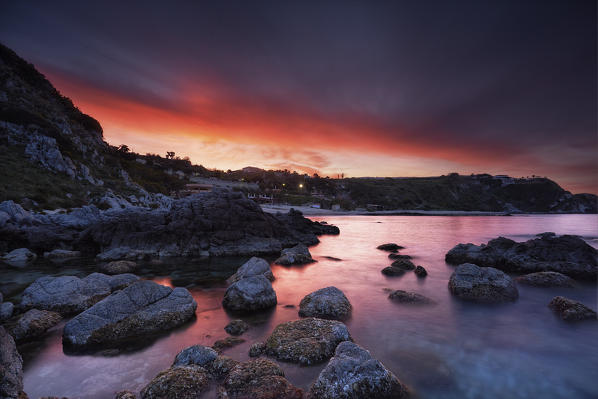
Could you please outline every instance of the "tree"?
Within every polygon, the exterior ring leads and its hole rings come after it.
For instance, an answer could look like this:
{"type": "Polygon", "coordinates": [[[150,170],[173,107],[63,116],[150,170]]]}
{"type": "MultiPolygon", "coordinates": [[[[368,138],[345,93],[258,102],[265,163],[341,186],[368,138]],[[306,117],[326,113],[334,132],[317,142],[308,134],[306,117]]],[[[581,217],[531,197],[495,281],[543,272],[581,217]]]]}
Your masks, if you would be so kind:
{"type": "Polygon", "coordinates": [[[128,153],[130,150],[128,146],[124,144],[118,147],[118,151],[124,153],[128,153]]]}
{"type": "Polygon", "coordinates": [[[166,158],[169,159],[174,159],[175,153],[176,152],[171,151],[167,151],[166,154],[166,158]]]}

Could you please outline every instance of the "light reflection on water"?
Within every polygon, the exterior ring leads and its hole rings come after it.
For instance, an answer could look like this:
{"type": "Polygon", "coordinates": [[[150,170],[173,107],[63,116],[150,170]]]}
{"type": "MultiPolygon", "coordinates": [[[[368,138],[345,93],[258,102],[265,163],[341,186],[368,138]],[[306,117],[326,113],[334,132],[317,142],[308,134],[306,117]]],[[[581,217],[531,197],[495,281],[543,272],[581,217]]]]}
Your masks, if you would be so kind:
{"type": "MultiPolygon", "coordinates": [[[[340,236],[323,236],[320,244],[310,249],[317,263],[292,267],[272,266],[279,305],[272,311],[244,317],[253,327],[241,337],[248,341],[224,353],[238,360],[247,360],[249,345],[265,338],[276,324],[297,318],[297,308],[288,308],[283,305],[298,305],[303,295],[332,284],[343,290],[354,306],[353,317],[346,322],[355,341],[369,350],[422,398],[505,398],[561,398],[598,397],[598,350],[596,344],[598,323],[566,324],[555,317],[546,306],[554,295],[564,295],[596,307],[597,286],[588,282],[575,289],[559,288],[542,289],[519,286],[520,298],[516,303],[494,306],[466,303],[453,299],[447,291],[447,282],[453,268],[444,263],[445,252],[459,242],[481,243],[500,235],[522,240],[544,231],[582,235],[595,246],[598,235],[598,215],[540,215],[504,217],[464,217],[354,216],[319,218],[340,226],[340,236]],[[401,252],[414,256],[414,263],[425,266],[430,275],[423,281],[410,272],[401,277],[386,277],[379,271],[390,263],[386,253],[374,248],[383,242],[396,242],[407,248],[401,252]],[[408,307],[389,302],[383,288],[402,289],[419,292],[439,303],[429,307],[408,307]],[[324,256],[342,258],[341,262],[329,260],[324,256]]],[[[68,356],[63,353],[59,325],[41,345],[23,348],[25,360],[25,390],[32,398],[47,395],[88,398],[106,398],[123,389],[138,391],[156,374],[170,365],[177,352],[192,344],[209,345],[226,336],[223,327],[237,315],[228,315],[219,305],[226,286],[221,282],[215,282],[214,270],[220,270],[220,279],[232,273],[232,268],[243,263],[243,259],[211,261],[208,268],[181,263],[143,268],[140,274],[166,285],[188,286],[198,304],[196,320],[159,338],[143,350],[111,356],[68,356]]],[[[282,364],[290,381],[307,389],[323,366],[305,367],[282,364]]]]}

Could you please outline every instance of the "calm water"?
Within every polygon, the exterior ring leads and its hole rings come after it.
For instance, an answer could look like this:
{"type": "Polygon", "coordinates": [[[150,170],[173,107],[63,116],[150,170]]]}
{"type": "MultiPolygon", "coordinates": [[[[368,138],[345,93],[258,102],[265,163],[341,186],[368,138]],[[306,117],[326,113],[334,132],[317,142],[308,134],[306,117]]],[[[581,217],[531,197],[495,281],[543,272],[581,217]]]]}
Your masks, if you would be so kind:
{"type": "MultiPolygon", "coordinates": [[[[398,216],[378,217],[362,216],[318,218],[339,225],[340,236],[325,236],[311,251],[318,263],[297,267],[273,266],[279,305],[272,311],[245,318],[253,327],[242,336],[247,342],[224,353],[236,359],[245,361],[250,344],[265,338],[278,323],[298,318],[296,308],[284,308],[289,304],[298,305],[303,295],[332,284],[343,290],[354,306],[353,317],[346,323],[356,342],[368,349],[421,398],[598,398],[598,323],[566,324],[555,317],[546,306],[554,295],[566,295],[596,308],[597,290],[595,284],[581,284],[576,289],[519,287],[520,297],[516,303],[494,306],[466,303],[453,299],[446,288],[453,267],[444,263],[444,253],[459,242],[481,243],[500,235],[522,241],[544,231],[582,235],[592,245],[598,245],[598,215],[551,215],[547,216],[480,217],[420,217],[398,216]],[[379,271],[390,263],[385,252],[376,250],[376,245],[394,241],[407,248],[400,252],[414,256],[414,262],[427,268],[429,276],[421,281],[410,272],[401,277],[386,277],[379,271]],[[438,305],[427,307],[409,307],[388,301],[385,288],[416,291],[437,301],[438,305]],[[324,256],[342,258],[340,262],[329,260],[324,256]]],[[[145,348],[123,354],[83,356],[64,355],[61,342],[61,324],[43,342],[22,349],[25,360],[25,391],[34,399],[46,394],[74,398],[111,398],[116,391],[124,389],[138,391],[158,372],[169,367],[177,352],[192,344],[210,345],[226,335],[223,328],[232,317],[219,306],[226,286],[214,279],[229,275],[245,259],[226,259],[203,264],[190,262],[159,266],[147,266],[139,273],[163,284],[187,286],[198,303],[197,320],[147,344],[145,348]]],[[[39,267],[26,274],[3,273],[0,289],[15,293],[31,279],[45,273],[57,274],[56,270],[39,267]]],[[[289,381],[307,389],[324,365],[306,368],[282,363],[289,381]]],[[[61,274],[88,274],[89,266],[61,269],[61,274]]]]}

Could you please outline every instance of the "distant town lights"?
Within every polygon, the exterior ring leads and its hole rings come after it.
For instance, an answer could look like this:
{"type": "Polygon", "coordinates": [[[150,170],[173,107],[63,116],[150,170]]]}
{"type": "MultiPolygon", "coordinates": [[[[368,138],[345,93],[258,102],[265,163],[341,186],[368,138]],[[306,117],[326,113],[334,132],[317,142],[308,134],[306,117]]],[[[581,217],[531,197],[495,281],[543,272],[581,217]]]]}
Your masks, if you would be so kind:
{"type": "Polygon", "coordinates": [[[303,184],[299,184],[299,188],[303,188],[303,184]]]}

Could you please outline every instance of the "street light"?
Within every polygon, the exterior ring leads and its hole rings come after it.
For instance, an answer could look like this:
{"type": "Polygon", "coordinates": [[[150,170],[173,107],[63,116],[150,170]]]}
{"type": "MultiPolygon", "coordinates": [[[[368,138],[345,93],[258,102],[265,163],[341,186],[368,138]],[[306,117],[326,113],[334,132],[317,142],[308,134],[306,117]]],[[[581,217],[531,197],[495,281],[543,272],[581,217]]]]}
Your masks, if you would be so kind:
{"type": "Polygon", "coordinates": [[[303,184],[299,184],[299,187],[300,189],[303,188],[303,184]]]}

